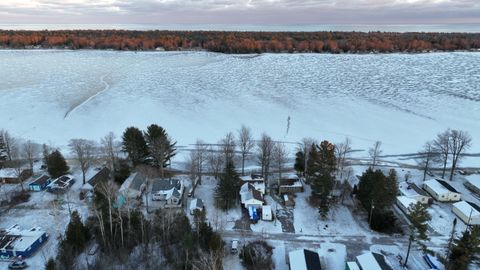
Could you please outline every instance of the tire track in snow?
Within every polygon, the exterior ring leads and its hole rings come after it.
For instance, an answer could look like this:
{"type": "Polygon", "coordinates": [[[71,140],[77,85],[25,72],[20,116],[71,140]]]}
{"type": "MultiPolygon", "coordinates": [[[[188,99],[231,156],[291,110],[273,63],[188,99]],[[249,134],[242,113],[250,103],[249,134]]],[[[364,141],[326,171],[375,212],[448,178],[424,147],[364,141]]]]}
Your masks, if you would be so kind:
{"type": "Polygon", "coordinates": [[[105,88],[102,90],[89,97],[85,100],[76,106],[67,111],[64,117],[65,120],[69,115],[70,115],[75,112],[78,108],[84,105],[93,99],[100,94],[106,91],[110,88],[110,85],[103,79],[108,75],[104,75],[100,77],[100,81],[105,85],[105,88]]]}

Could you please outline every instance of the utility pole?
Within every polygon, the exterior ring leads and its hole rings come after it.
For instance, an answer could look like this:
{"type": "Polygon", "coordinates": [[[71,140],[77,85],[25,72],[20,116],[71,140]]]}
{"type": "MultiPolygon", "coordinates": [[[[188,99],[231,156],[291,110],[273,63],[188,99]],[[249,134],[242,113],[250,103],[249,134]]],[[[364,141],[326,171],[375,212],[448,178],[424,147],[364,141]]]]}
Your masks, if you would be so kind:
{"type": "Polygon", "coordinates": [[[369,220],[369,226],[371,227],[372,218],[373,214],[373,210],[375,207],[373,203],[373,199],[371,202],[371,206],[369,220]]]}

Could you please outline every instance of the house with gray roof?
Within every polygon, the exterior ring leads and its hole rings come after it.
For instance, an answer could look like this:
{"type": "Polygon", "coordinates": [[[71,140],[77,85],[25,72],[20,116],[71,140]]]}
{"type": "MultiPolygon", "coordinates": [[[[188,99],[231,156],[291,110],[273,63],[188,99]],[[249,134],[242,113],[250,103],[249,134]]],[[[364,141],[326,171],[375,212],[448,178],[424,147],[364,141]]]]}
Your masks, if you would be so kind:
{"type": "Polygon", "coordinates": [[[166,201],[166,205],[177,205],[181,204],[181,199],[183,195],[184,190],[184,186],[182,181],[178,179],[167,179],[157,178],[152,180],[152,200],[157,201],[166,201]]]}
{"type": "Polygon", "coordinates": [[[119,190],[119,193],[123,195],[125,198],[132,199],[137,199],[141,197],[146,188],[146,178],[142,173],[138,172],[134,173],[132,173],[124,182],[121,186],[119,190]]]}

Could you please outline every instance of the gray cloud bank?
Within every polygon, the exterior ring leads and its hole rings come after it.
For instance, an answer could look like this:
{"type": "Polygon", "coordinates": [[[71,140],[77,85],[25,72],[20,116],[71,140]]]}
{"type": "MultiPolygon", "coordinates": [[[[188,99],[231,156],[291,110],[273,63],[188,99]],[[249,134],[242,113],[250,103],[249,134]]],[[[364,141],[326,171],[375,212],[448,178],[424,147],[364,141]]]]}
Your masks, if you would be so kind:
{"type": "Polygon", "coordinates": [[[480,23],[480,0],[474,0],[326,0],[196,0],[23,0],[20,5],[17,0],[0,0],[0,23],[219,23],[242,24],[306,24],[329,23],[365,23],[398,24],[421,23],[480,23]]]}

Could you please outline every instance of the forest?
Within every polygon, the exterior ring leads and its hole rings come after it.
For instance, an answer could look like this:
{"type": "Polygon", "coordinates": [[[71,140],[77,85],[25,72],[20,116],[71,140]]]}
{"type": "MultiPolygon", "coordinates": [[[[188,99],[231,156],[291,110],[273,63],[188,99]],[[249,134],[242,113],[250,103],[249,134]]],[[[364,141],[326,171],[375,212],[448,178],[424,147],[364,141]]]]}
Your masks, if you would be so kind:
{"type": "Polygon", "coordinates": [[[422,33],[416,32],[408,33],[386,32],[263,32],[187,31],[146,31],[112,30],[24,31],[0,30],[0,48],[23,49],[41,48],[46,49],[88,49],[138,51],[164,50],[168,51],[189,50],[203,50],[215,52],[240,54],[245,53],[292,53],[296,52],[309,53],[367,53],[376,52],[380,53],[407,52],[413,53],[439,51],[480,50],[480,33],[422,33]]]}

